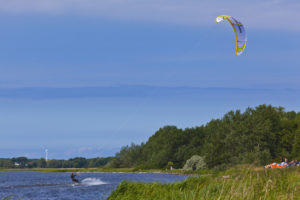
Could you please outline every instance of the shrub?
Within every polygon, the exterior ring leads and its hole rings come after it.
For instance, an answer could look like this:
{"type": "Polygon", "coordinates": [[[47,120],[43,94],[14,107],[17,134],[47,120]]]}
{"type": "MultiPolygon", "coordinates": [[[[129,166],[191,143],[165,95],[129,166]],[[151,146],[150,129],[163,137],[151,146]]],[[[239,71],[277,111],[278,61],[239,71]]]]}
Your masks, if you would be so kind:
{"type": "Polygon", "coordinates": [[[206,158],[197,155],[193,155],[190,159],[187,160],[185,165],[184,165],[183,169],[188,171],[197,170],[205,169],[207,166],[204,159],[206,158]]]}

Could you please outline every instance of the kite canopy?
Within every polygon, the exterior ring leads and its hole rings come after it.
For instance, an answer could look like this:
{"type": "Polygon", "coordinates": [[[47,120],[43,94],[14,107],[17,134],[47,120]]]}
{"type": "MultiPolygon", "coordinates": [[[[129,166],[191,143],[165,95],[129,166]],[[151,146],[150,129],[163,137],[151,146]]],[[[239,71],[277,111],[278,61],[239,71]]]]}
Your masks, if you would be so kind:
{"type": "Polygon", "coordinates": [[[246,46],[247,40],[247,38],[244,26],[243,25],[243,24],[234,18],[230,16],[222,15],[223,16],[218,16],[216,19],[217,24],[225,19],[226,19],[229,21],[233,28],[235,33],[236,41],[236,56],[238,56],[242,54],[246,46]]]}

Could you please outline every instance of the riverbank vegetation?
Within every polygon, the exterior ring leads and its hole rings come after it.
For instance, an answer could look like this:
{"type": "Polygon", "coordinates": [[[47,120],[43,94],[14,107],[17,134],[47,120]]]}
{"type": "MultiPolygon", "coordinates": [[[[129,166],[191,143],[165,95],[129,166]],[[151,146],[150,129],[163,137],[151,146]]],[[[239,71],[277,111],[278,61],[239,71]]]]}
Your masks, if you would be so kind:
{"type": "MultiPolygon", "coordinates": [[[[123,173],[135,172],[134,169],[135,168],[0,168],[0,171],[29,171],[48,172],[123,172],[123,173]]],[[[155,171],[160,171],[158,170],[152,170],[155,171]]]]}
{"type": "Polygon", "coordinates": [[[202,126],[192,128],[180,129],[174,126],[166,126],[160,129],[144,143],[139,145],[135,144],[123,147],[107,165],[114,168],[125,167],[133,167],[139,169],[153,169],[157,168],[162,169],[168,167],[168,163],[173,163],[173,168],[182,168],[193,155],[197,155],[203,157],[207,167],[211,169],[223,169],[240,164],[253,163],[261,166],[273,162],[279,162],[281,158],[286,158],[289,160],[300,159],[300,113],[293,111],[286,112],[283,107],[274,107],[270,105],[261,105],[255,108],[247,108],[243,113],[239,110],[227,112],[221,119],[214,119],[202,126]]]}
{"type": "Polygon", "coordinates": [[[46,161],[44,158],[36,159],[29,159],[25,157],[15,157],[17,158],[6,159],[2,158],[1,160],[0,158],[0,170],[1,168],[12,169],[22,169],[43,168],[90,168],[103,167],[114,158],[111,157],[99,158],[94,158],[88,159],[81,157],[77,157],[66,160],[61,160],[51,159],[46,161]]]}
{"type": "Polygon", "coordinates": [[[168,200],[166,199],[181,200],[204,199],[208,200],[225,199],[241,199],[246,200],[269,199],[298,199],[300,195],[300,186],[299,182],[300,176],[300,167],[294,167],[282,169],[265,169],[261,166],[260,168],[249,165],[240,165],[225,171],[214,171],[213,173],[200,175],[197,177],[191,177],[181,182],[168,184],[152,183],[139,183],[123,181],[111,194],[108,200],[138,199],[141,200],[151,199],[168,200]]]}
{"type": "Polygon", "coordinates": [[[214,119],[204,125],[191,128],[180,129],[175,126],[166,126],[161,128],[144,143],[124,146],[114,157],[88,159],[80,157],[74,158],[67,160],[59,160],[51,159],[46,162],[44,158],[38,159],[28,159],[25,157],[21,157],[9,159],[0,159],[0,168],[91,168],[98,168],[102,171],[106,168],[116,169],[123,168],[133,168],[133,171],[145,171],[149,169],[181,169],[188,165],[187,161],[196,158],[200,159],[202,163],[197,163],[188,167],[194,169],[206,168],[211,169],[225,169],[240,164],[255,164],[261,166],[274,162],[279,162],[281,158],[286,158],[289,160],[300,160],[300,113],[293,111],[286,111],[281,107],[274,107],[270,105],[261,105],[255,108],[247,108],[243,113],[239,110],[227,112],[221,119],[214,119]]]}

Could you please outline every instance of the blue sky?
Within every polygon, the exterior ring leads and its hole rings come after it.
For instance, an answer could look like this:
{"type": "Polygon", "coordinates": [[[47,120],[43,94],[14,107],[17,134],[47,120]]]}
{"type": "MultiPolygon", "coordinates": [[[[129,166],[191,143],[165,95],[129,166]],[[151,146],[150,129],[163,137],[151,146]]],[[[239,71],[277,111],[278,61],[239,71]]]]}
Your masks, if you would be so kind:
{"type": "Polygon", "coordinates": [[[213,118],[218,118],[233,108],[243,110],[249,106],[254,107],[260,104],[271,104],[275,106],[282,106],[289,110],[300,111],[300,81],[299,40],[300,24],[296,21],[299,17],[300,2],[295,0],[227,1],[179,1],[131,0],[127,1],[65,0],[25,0],[8,1],[0,0],[0,112],[0,157],[26,156],[32,158],[44,157],[44,149],[49,148],[49,158],[65,159],[77,156],[94,157],[114,155],[121,147],[128,144],[144,142],[161,127],[168,125],[175,125],[181,128],[203,125],[213,118]],[[248,36],[248,43],[244,54],[238,57],[234,56],[234,33],[228,22],[216,24],[213,19],[222,13],[234,16],[244,23],[248,36]]]}

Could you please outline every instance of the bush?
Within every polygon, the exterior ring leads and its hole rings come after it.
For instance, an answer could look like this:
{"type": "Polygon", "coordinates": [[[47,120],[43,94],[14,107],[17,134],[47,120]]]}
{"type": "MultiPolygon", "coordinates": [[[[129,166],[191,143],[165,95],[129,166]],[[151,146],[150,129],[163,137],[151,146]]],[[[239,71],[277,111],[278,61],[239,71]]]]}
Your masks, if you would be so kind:
{"type": "Polygon", "coordinates": [[[185,166],[184,164],[183,170],[190,171],[194,170],[198,170],[205,169],[207,166],[204,159],[206,158],[197,155],[193,155],[190,159],[187,160],[185,166]]]}

